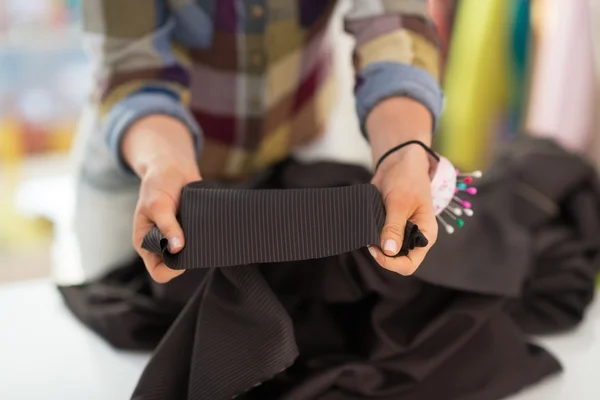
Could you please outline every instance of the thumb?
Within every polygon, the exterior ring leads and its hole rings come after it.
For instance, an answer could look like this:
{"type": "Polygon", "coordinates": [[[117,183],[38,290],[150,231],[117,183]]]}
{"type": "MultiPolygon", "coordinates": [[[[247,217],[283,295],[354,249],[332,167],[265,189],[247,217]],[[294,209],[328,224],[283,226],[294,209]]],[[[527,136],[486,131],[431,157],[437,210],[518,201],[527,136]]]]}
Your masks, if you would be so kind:
{"type": "Polygon", "coordinates": [[[168,241],[168,251],[173,254],[178,252],[185,246],[184,239],[185,241],[183,231],[175,216],[175,211],[172,209],[164,209],[152,215],[152,219],[162,234],[168,241]]]}
{"type": "Polygon", "coordinates": [[[392,257],[398,254],[402,246],[406,224],[412,213],[411,211],[410,202],[408,202],[401,196],[389,196],[386,200],[386,220],[381,235],[381,249],[386,256],[392,257]]]}

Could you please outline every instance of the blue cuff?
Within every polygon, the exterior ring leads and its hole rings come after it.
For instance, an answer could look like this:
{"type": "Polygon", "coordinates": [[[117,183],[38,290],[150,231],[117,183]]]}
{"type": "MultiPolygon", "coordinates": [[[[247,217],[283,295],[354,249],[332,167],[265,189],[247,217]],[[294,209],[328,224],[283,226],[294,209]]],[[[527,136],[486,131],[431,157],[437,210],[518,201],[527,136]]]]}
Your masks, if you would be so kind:
{"type": "Polygon", "coordinates": [[[193,136],[197,156],[199,155],[203,146],[203,137],[201,129],[190,111],[186,108],[174,97],[165,94],[153,92],[141,92],[132,95],[122,100],[115,105],[108,114],[105,121],[105,126],[106,138],[108,146],[117,163],[121,170],[129,174],[134,174],[124,159],[121,150],[121,145],[124,134],[130,126],[138,120],[146,116],[159,114],[171,116],[177,119],[186,125],[193,136]]]}
{"type": "Polygon", "coordinates": [[[358,84],[355,92],[356,98],[356,106],[362,134],[367,138],[365,123],[368,115],[379,102],[391,97],[408,97],[423,104],[431,113],[433,120],[434,132],[437,128],[439,119],[442,113],[444,101],[443,93],[437,80],[428,72],[421,68],[393,62],[378,62],[369,65],[363,69],[358,79],[358,84]]]}

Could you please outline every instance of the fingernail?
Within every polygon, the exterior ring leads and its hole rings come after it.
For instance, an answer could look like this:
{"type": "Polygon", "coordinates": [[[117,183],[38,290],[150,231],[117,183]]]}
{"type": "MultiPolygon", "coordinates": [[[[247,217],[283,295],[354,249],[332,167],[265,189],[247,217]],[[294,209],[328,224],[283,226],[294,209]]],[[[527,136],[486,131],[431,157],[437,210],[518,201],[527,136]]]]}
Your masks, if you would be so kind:
{"type": "Polygon", "coordinates": [[[377,253],[374,248],[370,247],[368,247],[368,250],[372,257],[376,260],[377,260],[377,253]]]}
{"type": "Polygon", "coordinates": [[[396,242],[396,241],[389,239],[385,241],[383,250],[390,255],[396,255],[398,252],[398,246],[396,242]]]}
{"type": "Polygon", "coordinates": [[[169,250],[170,252],[174,252],[179,251],[182,247],[182,242],[180,238],[176,237],[173,237],[169,239],[169,250]]]}

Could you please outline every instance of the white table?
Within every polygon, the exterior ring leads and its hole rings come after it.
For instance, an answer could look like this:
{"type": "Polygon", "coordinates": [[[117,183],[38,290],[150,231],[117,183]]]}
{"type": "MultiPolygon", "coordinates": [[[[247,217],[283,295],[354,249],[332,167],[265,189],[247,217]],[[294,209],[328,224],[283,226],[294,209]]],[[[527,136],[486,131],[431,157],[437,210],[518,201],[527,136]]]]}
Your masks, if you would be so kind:
{"type": "Polygon", "coordinates": [[[0,286],[0,400],[113,400],[128,399],[149,356],[145,354],[139,354],[115,351],[76,320],[65,307],[57,291],[49,281],[34,281],[0,286]]]}
{"type": "MultiPolygon", "coordinates": [[[[73,318],[50,282],[44,280],[0,285],[0,400],[113,400],[128,399],[147,360],[149,355],[115,351],[73,318]]],[[[541,339],[542,343],[559,357],[565,368],[564,373],[518,395],[512,400],[600,400],[600,386],[597,382],[600,362],[600,302],[596,302],[589,312],[586,322],[576,331],[568,335],[541,339]]]]}

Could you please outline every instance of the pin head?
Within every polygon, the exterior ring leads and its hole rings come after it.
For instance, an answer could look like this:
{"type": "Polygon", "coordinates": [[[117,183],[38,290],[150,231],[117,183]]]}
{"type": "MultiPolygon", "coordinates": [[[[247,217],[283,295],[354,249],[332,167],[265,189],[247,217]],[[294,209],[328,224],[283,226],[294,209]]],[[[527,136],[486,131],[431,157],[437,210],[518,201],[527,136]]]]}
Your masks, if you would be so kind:
{"type": "Polygon", "coordinates": [[[482,175],[480,171],[476,171],[472,173],[461,173],[445,158],[440,156],[435,173],[432,180],[431,189],[435,214],[438,220],[443,226],[448,234],[455,233],[455,227],[461,228],[465,225],[465,221],[461,217],[463,213],[468,217],[473,216],[472,206],[471,202],[462,199],[459,195],[460,192],[466,192],[471,195],[477,194],[477,188],[467,186],[473,182],[474,178],[478,178],[482,175]],[[445,212],[447,220],[441,214],[445,212]],[[453,222],[452,226],[448,221],[453,222]]]}
{"type": "Polygon", "coordinates": [[[452,207],[450,204],[447,209],[452,213],[457,216],[461,216],[463,214],[463,210],[461,208],[457,207],[452,207]]]}

